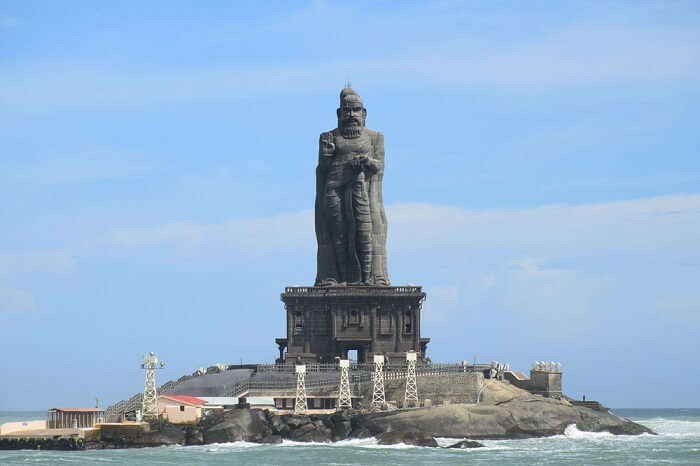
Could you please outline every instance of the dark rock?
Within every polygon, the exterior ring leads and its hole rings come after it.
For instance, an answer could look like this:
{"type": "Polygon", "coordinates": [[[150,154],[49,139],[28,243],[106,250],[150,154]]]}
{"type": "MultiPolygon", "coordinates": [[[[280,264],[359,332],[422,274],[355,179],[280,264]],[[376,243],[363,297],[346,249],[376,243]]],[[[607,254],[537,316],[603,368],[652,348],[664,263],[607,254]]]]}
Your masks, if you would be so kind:
{"type": "Polygon", "coordinates": [[[461,441],[456,443],[448,446],[447,448],[463,449],[467,449],[484,447],[484,445],[479,442],[468,440],[463,440],[461,441]]]}
{"type": "Polygon", "coordinates": [[[331,442],[333,439],[333,432],[321,421],[314,422],[311,422],[304,424],[297,428],[290,431],[289,438],[292,440],[304,442],[331,442]]]}
{"type": "Polygon", "coordinates": [[[352,425],[350,420],[340,420],[342,421],[335,422],[333,426],[333,437],[334,441],[343,440],[349,438],[351,434],[352,430],[352,425]]]}
{"type": "Polygon", "coordinates": [[[203,429],[204,442],[208,444],[213,443],[232,442],[237,441],[260,442],[269,435],[272,434],[272,430],[263,411],[246,409],[233,409],[229,411],[226,411],[219,421],[203,429]]]}
{"type": "Polygon", "coordinates": [[[358,439],[373,437],[373,435],[371,431],[364,426],[356,426],[358,427],[354,427],[352,431],[351,430],[350,438],[360,438],[358,439]]]}
{"type": "Polygon", "coordinates": [[[636,435],[645,434],[657,435],[655,432],[643,425],[635,423],[631,421],[627,421],[622,424],[608,427],[607,430],[609,432],[616,435],[636,435]]]}
{"type": "Polygon", "coordinates": [[[353,415],[350,410],[345,410],[335,413],[330,416],[330,420],[334,423],[346,421],[350,421],[352,419],[353,415]]]}
{"type": "Polygon", "coordinates": [[[290,429],[289,425],[285,422],[284,418],[275,414],[269,416],[269,421],[272,428],[273,432],[280,435],[285,436],[289,433],[290,429]]]}
{"type": "Polygon", "coordinates": [[[185,445],[200,445],[204,444],[204,436],[202,430],[197,426],[187,426],[185,429],[185,445]]]}
{"type": "Polygon", "coordinates": [[[374,435],[389,431],[422,432],[439,437],[465,437],[475,439],[491,438],[496,439],[508,439],[549,436],[563,434],[568,425],[575,424],[582,431],[606,431],[616,434],[636,434],[651,432],[648,428],[619,417],[606,411],[598,411],[585,407],[573,406],[566,401],[527,395],[496,404],[462,405],[458,404],[428,408],[361,415],[353,419],[353,436],[365,429],[374,435]]]}
{"type": "Polygon", "coordinates": [[[284,422],[292,429],[297,428],[303,425],[310,423],[311,419],[309,417],[304,415],[291,414],[282,416],[284,422]]]}
{"type": "Polygon", "coordinates": [[[401,432],[394,431],[390,432],[381,433],[377,438],[379,445],[385,445],[402,444],[426,447],[438,447],[439,445],[433,436],[429,434],[421,432],[401,432]]]}
{"type": "Polygon", "coordinates": [[[152,424],[150,432],[145,432],[142,438],[138,439],[137,444],[144,446],[151,446],[172,445],[176,444],[183,445],[185,444],[185,431],[183,426],[163,422],[158,424],[152,424]]]}
{"type": "Polygon", "coordinates": [[[274,434],[270,434],[262,439],[260,443],[269,444],[278,444],[282,443],[282,439],[283,440],[281,435],[274,434]]]}

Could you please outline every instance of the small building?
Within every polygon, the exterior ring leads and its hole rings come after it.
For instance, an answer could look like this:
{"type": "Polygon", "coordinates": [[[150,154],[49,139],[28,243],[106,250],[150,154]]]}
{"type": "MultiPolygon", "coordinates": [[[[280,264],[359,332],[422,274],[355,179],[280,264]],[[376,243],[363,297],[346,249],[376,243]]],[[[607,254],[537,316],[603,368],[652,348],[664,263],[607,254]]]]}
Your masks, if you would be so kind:
{"type": "Polygon", "coordinates": [[[172,423],[190,423],[195,422],[202,417],[203,409],[207,403],[205,400],[191,396],[181,395],[160,395],[158,398],[158,410],[159,414],[172,423]]]}
{"type": "Polygon", "coordinates": [[[104,419],[104,409],[98,408],[54,408],[48,410],[47,421],[47,426],[49,429],[72,428],[90,428],[104,419]]]}
{"type": "Polygon", "coordinates": [[[547,397],[558,398],[562,398],[562,372],[558,364],[550,363],[552,364],[540,364],[530,370],[530,386],[529,391],[534,394],[538,394],[547,397]]]}

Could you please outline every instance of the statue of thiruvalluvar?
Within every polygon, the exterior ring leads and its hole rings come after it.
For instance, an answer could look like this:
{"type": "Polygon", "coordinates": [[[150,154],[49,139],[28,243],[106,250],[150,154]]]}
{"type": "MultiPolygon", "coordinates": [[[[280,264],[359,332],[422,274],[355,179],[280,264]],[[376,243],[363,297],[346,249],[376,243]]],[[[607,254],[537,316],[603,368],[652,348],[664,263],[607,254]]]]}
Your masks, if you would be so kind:
{"type": "Polygon", "coordinates": [[[384,139],[382,133],[365,128],[366,110],[359,95],[349,85],[340,92],[340,106],[337,110],[338,128],[322,133],[319,142],[319,161],[316,174],[315,226],[318,245],[316,286],[372,285],[377,286],[389,286],[386,258],[386,244],[387,224],[382,197],[382,181],[384,169],[384,139]]]}

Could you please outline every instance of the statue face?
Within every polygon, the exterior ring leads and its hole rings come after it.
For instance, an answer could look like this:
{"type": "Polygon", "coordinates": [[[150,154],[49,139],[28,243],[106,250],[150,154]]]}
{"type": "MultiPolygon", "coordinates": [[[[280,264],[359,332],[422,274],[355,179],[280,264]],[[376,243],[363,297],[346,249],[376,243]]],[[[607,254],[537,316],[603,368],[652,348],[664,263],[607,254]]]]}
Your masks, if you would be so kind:
{"type": "Polygon", "coordinates": [[[360,101],[346,100],[338,110],[339,127],[357,127],[364,126],[366,115],[366,110],[360,101]]]}

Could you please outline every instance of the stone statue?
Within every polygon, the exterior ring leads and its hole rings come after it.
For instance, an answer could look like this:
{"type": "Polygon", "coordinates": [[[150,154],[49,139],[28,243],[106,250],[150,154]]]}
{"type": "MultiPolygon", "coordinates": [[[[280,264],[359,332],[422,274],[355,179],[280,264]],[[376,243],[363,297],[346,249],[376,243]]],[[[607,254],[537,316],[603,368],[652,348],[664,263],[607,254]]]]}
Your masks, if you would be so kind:
{"type": "Polygon", "coordinates": [[[372,285],[377,286],[389,286],[386,259],[386,241],[387,223],[382,198],[382,181],[384,169],[384,142],[382,133],[365,128],[366,110],[360,97],[351,87],[345,87],[340,94],[340,106],[337,110],[338,127],[332,131],[321,133],[319,144],[319,161],[316,174],[315,226],[318,245],[316,286],[372,285]]]}

